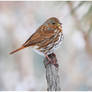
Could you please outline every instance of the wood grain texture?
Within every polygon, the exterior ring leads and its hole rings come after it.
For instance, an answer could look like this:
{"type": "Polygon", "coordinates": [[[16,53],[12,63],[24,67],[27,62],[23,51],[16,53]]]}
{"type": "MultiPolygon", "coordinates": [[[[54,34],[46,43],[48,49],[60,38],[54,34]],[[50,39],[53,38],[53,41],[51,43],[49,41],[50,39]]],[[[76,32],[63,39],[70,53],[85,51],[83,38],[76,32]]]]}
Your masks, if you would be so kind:
{"type": "MultiPolygon", "coordinates": [[[[46,69],[46,74],[47,86],[48,86],[47,91],[61,91],[60,80],[59,73],[58,75],[59,67],[56,67],[56,66],[52,64],[47,64],[49,65],[45,64],[49,61],[45,58],[44,60],[44,64],[46,69]]],[[[55,55],[51,55],[50,53],[49,57],[52,61],[53,63],[53,60],[57,60],[55,55]]]]}

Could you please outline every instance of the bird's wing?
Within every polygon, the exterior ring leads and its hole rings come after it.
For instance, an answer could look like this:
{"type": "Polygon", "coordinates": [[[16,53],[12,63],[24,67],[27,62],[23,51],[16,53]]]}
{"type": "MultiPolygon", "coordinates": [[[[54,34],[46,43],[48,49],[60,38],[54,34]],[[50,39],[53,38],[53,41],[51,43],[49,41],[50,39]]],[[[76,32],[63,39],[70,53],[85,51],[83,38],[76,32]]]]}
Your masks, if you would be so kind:
{"type": "Polygon", "coordinates": [[[24,47],[33,46],[39,43],[52,37],[53,37],[54,33],[54,31],[53,30],[49,31],[45,29],[44,31],[43,25],[42,27],[41,27],[30,37],[29,38],[23,45],[24,47]]]}

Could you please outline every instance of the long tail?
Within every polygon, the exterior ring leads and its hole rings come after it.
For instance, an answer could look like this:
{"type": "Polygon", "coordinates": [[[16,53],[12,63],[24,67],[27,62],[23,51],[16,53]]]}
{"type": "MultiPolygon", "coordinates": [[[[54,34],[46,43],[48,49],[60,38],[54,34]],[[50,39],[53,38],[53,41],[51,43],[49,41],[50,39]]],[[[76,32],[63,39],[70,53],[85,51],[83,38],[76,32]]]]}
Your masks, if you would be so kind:
{"type": "Polygon", "coordinates": [[[21,47],[9,53],[10,54],[14,54],[16,52],[21,50],[25,48],[24,46],[21,47]]]}

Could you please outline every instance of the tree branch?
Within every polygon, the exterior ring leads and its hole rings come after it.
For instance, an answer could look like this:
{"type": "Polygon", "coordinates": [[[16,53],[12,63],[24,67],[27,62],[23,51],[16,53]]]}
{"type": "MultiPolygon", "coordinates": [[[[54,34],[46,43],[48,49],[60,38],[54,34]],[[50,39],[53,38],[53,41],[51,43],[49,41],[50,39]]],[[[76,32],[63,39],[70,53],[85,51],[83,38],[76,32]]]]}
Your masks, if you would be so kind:
{"type": "MultiPolygon", "coordinates": [[[[48,85],[47,91],[60,91],[61,90],[60,85],[60,79],[58,73],[59,67],[57,65],[59,64],[53,64],[51,63],[47,64],[48,60],[46,57],[44,60],[44,64],[46,69],[46,73],[47,87],[48,85]]],[[[48,55],[48,56],[51,60],[52,62],[56,61],[57,63],[57,60],[55,54],[51,53],[53,54],[48,55]]]]}

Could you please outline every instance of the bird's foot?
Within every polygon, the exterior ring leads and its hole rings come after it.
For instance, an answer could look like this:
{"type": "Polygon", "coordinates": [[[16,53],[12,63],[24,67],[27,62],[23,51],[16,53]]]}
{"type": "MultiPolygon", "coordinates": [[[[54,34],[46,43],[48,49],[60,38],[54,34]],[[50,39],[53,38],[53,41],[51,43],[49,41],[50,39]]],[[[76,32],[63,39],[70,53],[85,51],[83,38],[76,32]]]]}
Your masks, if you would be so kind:
{"type": "Polygon", "coordinates": [[[56,56],[53,52],[52,55],[51,53],[52,57],[54,57],[52,61],[53,61],[53,63],[57,68],[58,66],[56,56]]]}
{"type": "Polygon", "coordinates": [[[48,60],[49,61],[45,64],[47,65],[52,63],[52,61],[48,55],[46,55],[46,57],[48,60]]]}
{"type": "Polygon", "coordinates": [[[48,55],[46,55],[46,58],[48,59],[48,63],[47,61],[46,65],[51,64],[55,65],[55,67],[58,67],[56,56],[53,52],[52,54],[48,55]]]}

